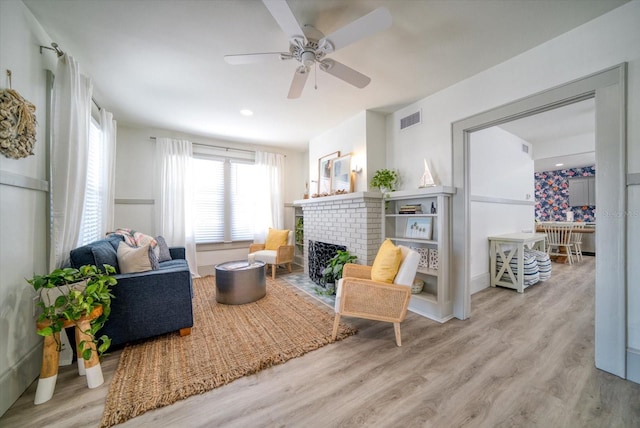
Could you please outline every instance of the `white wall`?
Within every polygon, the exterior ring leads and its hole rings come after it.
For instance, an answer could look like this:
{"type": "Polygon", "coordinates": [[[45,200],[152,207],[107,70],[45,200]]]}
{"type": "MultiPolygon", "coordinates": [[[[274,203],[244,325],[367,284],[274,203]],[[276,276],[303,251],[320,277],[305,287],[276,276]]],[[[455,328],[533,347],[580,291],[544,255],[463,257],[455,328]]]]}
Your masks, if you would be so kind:
{"type": "Polygon", "coordinates": [[[355,175],[354,192],[367,191],[369,182],[376,170],[386,166],[386,118],[383,114],[371,111],[362,111],[333,128],[312,139],[309,144],[308,162],[309,166],[309,179],[312,183],[310,194],[317,193],[318,165],[319,158],[337,151],[342,155],[352,154],[352,166],[357,163],[359,168],[362,168],[361,172],[355,175]]]}
{"type": "Polygon", "coordinates": [[[471,251],[470,272],[473,293],[489,286],[489,251],[488,236],[532,230],[534,221],[534,162],[530,157],[531,145],[520,138],[495,126],[470,134],[470,190],[471,200],[470,209],[471,213],[470,246],[471,251]],[[522,145],[529,147],[529,153],[522,152],[522,145]]]}
{"type": "MultiPolygon", "coordinates": [[[[421,168],[420,158],[427,157],[433,161],[434,169],[445,185],[453,185],[451,124],[455,122],[482,112],[623,63],[627,62],[627,173],[640,174],[640,121],[634,119],[640,116],[640,28],[640,1],[634,0],[594,20],[509,60],[395,112],[388,120],[388,131],[390,135],[388,167],[397,168],[406,176],[419,176],[421,168]],[[395,126],[398,119],[422,108],[423,124],[400,133],[395,126]]],[[[628,346],[638,352],[640,358],[640,267],[637,263],[627,263],[628,303],[628,346]]],[[[628,224],[627,235],[628,248],[625,260],[640,260],[640,249],[631,233],[640,230],[640,193],[636,185],[627,187],[628,211],[617,215],[628,224]]],[[[414,188],[411,183],[405,182],[404,189],[414,188]]]]}
{"type": "MultiPolygon", "coordinates": [[[[174,132],[169,130],[141,128],[119,125],[117,142],[115,206],[115,226],[131,228],[152,234],[156,232],[155,215],[154,175],[155,143],[150,137],[166,137],[187,139],[195,143],[206,144],[235,148],[270,151],[286,155],[284,202],[290,202],[303,197],[305,179],[308,169],[306,161],[308,154],[275,147],[243,144],[174,132]]],[[[198,246],[197,258],[198,270],[201,275],[213,273],[213,265],[224,262],[246,257],[248,246],[239,246],[235,244],[198,246]]],[[[293,227],[293,209],[285,209],[285,224],[293,227]]]]}
{"type": "Polygon", "coordinates": [[[46,102],[46,68],[53,69],[56,55],[46,52],[40,55],[39,45],[49,45],[51,41],[21,1],[1,0],[0,5],[0,52],[1,88],[7,88],[6,70],[12,70],[12,88],[36,106],[36,114],[38,123],[34,155],[16,160],[0,156],[0,295],[0,415],[4,413],[38,375],[41,355],[42,338],[36,335],[33,313],[33,298],[36,294],[24,278],[31,278],[35,273],[42,274],[48,271],[47,248],[48,191],[26,189],[19,183],[47,180],[47,150],[45,142],[46,102]],[[18,186],[6,184],[14,180],[18,186]]]}

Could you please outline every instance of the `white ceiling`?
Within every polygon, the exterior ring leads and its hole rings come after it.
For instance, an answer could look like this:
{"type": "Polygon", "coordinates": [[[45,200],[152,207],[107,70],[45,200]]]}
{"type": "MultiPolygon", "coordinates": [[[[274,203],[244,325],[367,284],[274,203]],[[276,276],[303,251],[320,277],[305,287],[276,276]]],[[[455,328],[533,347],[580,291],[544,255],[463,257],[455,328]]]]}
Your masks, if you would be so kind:
{"type": "Polygon", "coordinates": [[[500,125],[502,129],[515,135],[532,144],[534,167],[537,172],[595,165],[595,99],[586,100],[513,121],[500,125]]]}
{"type": "Polygon", "coordinates": [[[387,6],[393,18],[392,28],[339,50],[329,56],[371,77],[372,81],[365,89],[357,89],[323,72],[317,74],[317,90],[313,89],[314,73],[309,79],[301,97],[295,100],[286,99],[296,63],[292,61],[230,66],[223,59],[223,55],[258,52],[288,51],[288,39],[260,0],[111,0],[23,0],[51,38],[80,63],[81,69],[94,80],[94,98],[122,124],[159,128],[221,139],[305,150],[310,139],[363,110],[369,109],[386,112],[425,97],[553,38],[626,2],[622,0],[478,0],[439,1],[431,0],[287,0],[300,25],[311,24],[327,35],[380,6],[387,6]],[[240,116],[239,111],[246,108],[255,112],[252,117],[240,116]]]}

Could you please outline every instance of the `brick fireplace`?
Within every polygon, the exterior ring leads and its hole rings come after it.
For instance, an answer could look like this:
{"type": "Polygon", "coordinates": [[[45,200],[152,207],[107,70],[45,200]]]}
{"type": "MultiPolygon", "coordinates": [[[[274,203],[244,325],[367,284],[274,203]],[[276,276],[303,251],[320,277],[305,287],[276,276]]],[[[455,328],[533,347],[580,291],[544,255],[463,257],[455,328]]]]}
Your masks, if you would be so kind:
{"type": "Polygon", "coordinates": [[[382,200],[380,193],[372,192],[355,192],[355,193],[294,201],[294,205],[302,207],[304,219],[304,240],[305,248],[304,267],[305,273],[309,274],[309,240],[322,242],[346,247],[347,251],[357,256],[357,263],[371,265],[376,255],[381,242],[382,200]]]}

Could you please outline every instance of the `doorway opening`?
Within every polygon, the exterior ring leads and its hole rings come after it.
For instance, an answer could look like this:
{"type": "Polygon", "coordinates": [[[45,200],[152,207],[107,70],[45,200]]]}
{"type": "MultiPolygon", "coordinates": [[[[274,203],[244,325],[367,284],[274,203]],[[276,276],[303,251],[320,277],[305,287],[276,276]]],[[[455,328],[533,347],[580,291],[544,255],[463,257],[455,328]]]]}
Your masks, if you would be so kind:
{"type": "MultiPolygon", "coordinates": [[[[453,273],[454,291],[454,315],[458,318],[465,319],[471,316],[471,290],[470,271],[471,249],[470,136],[473,132],[592,98],[596,106],[596,134],[595,151],[598,162],[599,175],[596,185],[596,204],[600,212],[625,212],[626,208],[626,85],[626,63],[493,109],[454,123],[452,131],[453,145],[453,182],[457,191],[453,199],[453,223],[461,226],[453,229],[453,264],[458,267],[453,273]]],[[[618,256],[626,254],[627,223],[614,216],[601,215],[598,219],[598,232],[596,239],[599,255],[596,259],[595,336],[595,363],[596,367],[626,379],[626,258],[618,256]]]]}

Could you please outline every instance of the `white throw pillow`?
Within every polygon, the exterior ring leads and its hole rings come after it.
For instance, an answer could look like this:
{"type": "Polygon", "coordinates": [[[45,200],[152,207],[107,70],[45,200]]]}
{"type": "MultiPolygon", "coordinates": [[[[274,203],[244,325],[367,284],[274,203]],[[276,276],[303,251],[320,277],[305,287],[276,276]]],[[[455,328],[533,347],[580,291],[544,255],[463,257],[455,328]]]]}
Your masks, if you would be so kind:
{"type": "Polygon", "coordinates": [[[143,272],[153,270],[149,256],[150,243],[139,247],[132,247],[123,242],[120,242],[118,247],[117,254],[118,263],[121,273],[130,273],[143,272]]]}

